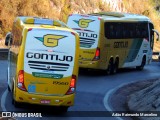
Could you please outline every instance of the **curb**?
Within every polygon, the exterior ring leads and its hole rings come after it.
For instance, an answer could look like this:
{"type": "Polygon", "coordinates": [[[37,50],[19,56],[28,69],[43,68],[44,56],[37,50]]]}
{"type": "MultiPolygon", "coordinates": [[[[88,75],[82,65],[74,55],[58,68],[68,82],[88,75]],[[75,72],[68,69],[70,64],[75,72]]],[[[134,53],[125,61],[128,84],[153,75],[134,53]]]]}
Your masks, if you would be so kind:
{"type": "MultiPolygon", "coordinates": [[[[111,101],[112,98],[116,92],[122,88],[122,89],[126,88],[126,87],[131,85],[134,84],[135,85],[141,82],[142,83],[146,81],[151,81],[159,79],[159,78],[152,77],[150,78],[146,80],[147,79],[143,80],[145,79],[134,81],[132,81],[128,83],[124,83],[120,85],[119,86],[109,90],[106,94],[103,100],[104,105],[107,111],[116,111],[118,110],[114,110],[116,109],[112,106],[111,101]]],[[[114,117],[119,120],[124,120],[120,117],[114,117]]],[[[126,108],[125,110],[127,111],[126,108]]]]}

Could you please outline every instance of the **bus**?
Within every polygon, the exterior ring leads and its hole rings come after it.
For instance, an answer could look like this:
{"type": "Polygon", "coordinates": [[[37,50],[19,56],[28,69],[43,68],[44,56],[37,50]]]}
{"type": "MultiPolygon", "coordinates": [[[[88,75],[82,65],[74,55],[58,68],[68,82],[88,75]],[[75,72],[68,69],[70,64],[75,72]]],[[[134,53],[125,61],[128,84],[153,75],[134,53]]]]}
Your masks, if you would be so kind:
{"type": "Polygon", "coordinates": [[[15,19],[13,26],[12,31],[6,35],[5,44],[9,49],[8,62],[9,60],[8,71],[8,90],[12,92],[13,96],[13,103],[17,108],[22,103],[36,104],[40,105],[55,106],[61,110],[65,112],[67,111],[68,107],[74,105],[74,100],[78,75],[78,71],[79,41],[79,37],[77,33],[71,29],[66,26],[66,24],[60,21],[43,18],[33,17],[29,17],[20,16],[15,19]]]}
{"type": "Polygon", "coordinates": [[[68,16],[67,25],[71,28],[78,32],[80,39],[80,45],[79,66],[80,68],[95,69],[105,70],[107,74],[112,74],[116,73],[119,68],[135,67],[139,70],[142,70],[146,64],[150,64],[152,59],[152,54],[154,42],[154,25],[148,17],[141,15],[128,13],[110,12],[98,12],[100,13],[84,14],[72,14],[68,16]]]}

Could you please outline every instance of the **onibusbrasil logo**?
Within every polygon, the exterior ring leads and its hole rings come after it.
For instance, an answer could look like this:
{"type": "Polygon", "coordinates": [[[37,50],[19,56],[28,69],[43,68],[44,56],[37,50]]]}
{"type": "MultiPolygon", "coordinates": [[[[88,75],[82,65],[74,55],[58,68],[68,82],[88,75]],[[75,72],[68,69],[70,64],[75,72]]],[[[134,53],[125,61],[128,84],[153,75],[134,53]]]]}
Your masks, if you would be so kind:
{"type": "Polygon", "coordinates": [[[49,34],[47,35],[42,36],[44,37],[34,37],[37,39],[42,42],[43,42],[44,45],[48,47],[54,47],[58,46],[58,41],[61,39],[67,37],[65,36],[59,35],[49,34]]]}
{"type": "Polygon", "coordinates": [[[88,24],[94,21],[95,20],[85,19],[80,19],[79,21],[75,20],[73,20],[74,22],[78,24],[79,27],[84,28],[86,28],[90,25],[88,24]]]}

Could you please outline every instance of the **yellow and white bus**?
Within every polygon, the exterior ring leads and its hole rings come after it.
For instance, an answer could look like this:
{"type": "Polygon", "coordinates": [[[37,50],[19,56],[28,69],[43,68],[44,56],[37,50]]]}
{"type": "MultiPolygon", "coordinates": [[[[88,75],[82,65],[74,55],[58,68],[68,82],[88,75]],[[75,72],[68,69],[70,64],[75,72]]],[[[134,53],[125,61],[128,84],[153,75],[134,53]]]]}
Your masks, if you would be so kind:
{"type": "Polygon", "coordinates": [[[41,18],[33,17],[17,17],[13,25],[12,31],[6,35],[6,39],[5,43],[9,48],[9,54],[8,58],[9,62],[8,71],[8,88],[13,94],[13,102],[16,107],[21,103],[26,103],[43,105],[60,106],[59,108],[62,110],[67,111],[68,107],[74,105],[74,99],[75,95],[76,85],[78,74],[78,67],[79,45],[79,37],[77,33],[71,29],[66,26],[65,24],[60,21],[41,18]]]}
{"type": "Polygon", "coordinates": [[[154,27],[152,23],[148,17],[141,15],[125,13],[111,12],[99,12],[101,13],[96,13],[83,15],[79,14],[71,14],[68,18],[67,25],[78,32],[80,37],[80,47],[79,66],[82,68],[86,68],[106,70],[106,73],[110,74],[112,73],[116,73],[118,68],[132,67],[136,67],[137,69],[142,70],[145,65],[150,63],[152,59],[152,54],[154,39],[154,27]]]}

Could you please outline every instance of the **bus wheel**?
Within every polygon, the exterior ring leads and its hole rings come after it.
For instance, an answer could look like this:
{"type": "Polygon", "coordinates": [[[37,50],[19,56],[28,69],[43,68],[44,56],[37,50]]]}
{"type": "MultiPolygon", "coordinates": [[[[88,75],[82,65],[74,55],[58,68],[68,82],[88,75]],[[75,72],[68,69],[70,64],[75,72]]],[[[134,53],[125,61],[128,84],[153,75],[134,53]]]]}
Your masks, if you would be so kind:
{"type": "Polygon", "coordinates": [[[118,71],[119,60],[117,58],[114,64],[114,67],[113,74],[117,73],[118,71]]]}
{"type": "Polygon", "coordinates": [[[20,107],[20,103],[16,101],[15,102],[14,95],[14,89],[12,92],[12,103],[16,108],[20,107]]]}
{"type": "Polygon", "coordinates": [[[114,73],[114,67],[113,60],[111,58],[110,61],[108,65],[107,72],[108,76],[109,75],[114,73]]]}
{"type": "Polygon", "coordinates": [[[137,70],[143,70],[144,67],[146,63],[146,57],[144,56],[142,60],[141,65],[136,67],[137,70]]]}

